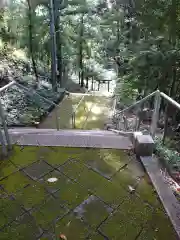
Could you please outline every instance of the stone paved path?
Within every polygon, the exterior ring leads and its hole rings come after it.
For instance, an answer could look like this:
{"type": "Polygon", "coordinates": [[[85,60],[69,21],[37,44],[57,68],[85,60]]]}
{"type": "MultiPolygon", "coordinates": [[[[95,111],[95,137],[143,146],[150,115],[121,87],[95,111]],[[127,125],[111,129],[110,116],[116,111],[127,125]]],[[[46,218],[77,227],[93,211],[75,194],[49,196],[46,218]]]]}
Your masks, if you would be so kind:
{"type": "MultiPolygon", "coordinates": [[[[102,129],[104,128],[104,124],[108,117],[110,113],[112,102],[111,98],[106,96],[98,95],[97,96],[92,94],[93,95],[85,95],[84,99],[79,106],[76,113],[76,123],[75,121],[76,128],[81,129],[102,129]]],[[[64,97],[66,98],[59,104],[59,106],[54,109],[39,126],[39,128],[43,128],[47,129],[56,128],[56,115],[58,115],[59,119],[59,123],[60,129],[68,129],[72,128],[72,116],[73,110],[83,96],[82,94],[73,94],[68,97],[64,97]]]]}
{"type": "Polygon", "coordinates": [[[139,163],[133,157],[130,151],[112,150],[108,149],[48,147],[25,147],[15,146],[12,156],[7,160],[1,161],[0,166],[0,239],[7,240],[21,239],[23,240],[46,239],[59,239],[60,234],[65,235],[68,240],[90,239],[97,240],[107,239],[116,240],[163,240],[176,239],[175,234],[170,222],[161,205],[147,176],[139,163]],[[131,193],[131,188],[135,188],[135,192],[131,193]]]}

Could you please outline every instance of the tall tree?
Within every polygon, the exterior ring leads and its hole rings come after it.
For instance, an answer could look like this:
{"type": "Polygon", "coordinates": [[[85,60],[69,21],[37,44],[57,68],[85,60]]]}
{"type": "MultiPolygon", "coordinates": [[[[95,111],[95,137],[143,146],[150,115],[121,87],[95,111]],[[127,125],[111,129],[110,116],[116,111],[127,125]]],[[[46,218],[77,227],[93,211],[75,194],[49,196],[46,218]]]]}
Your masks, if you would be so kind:
{"type": "Polygon", "coordinates": [[[32,62],[33,69],[37,84],[38,82],[38,76],[36,64],[35,57],[34,52],[35,54],[35,51],[33,47],[33,43],[34,39],[33,34],[33,23],[32,18],[33,18],[32,14],[33,16],[33,11],[31,5],[30,0],[27,0],[28,6],[28,17],[29,23],[28,27],[29,31],[29,46],[30,54],[32,62]]]}

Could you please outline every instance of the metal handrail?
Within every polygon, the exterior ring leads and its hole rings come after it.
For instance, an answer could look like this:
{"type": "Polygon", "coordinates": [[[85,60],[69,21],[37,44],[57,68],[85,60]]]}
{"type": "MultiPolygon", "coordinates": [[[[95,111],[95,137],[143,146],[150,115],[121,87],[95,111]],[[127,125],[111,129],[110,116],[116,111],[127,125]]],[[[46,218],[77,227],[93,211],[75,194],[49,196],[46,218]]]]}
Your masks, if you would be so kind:
{"type": "Polygon", "coordinates": [[[163,97],[173,105],[179,109],[180,111],[180,104],[164,93],[162,92],[160,92],[160,95],[163,97]]]}
{"type": "Polygon", "coordinates": [[[83,95],[79,102],[75,107],[73,111],[71,116],[72,120],[72,128],[75,128],[76,126],[76,114],[77,110],[84,99],[86,95],[90,90],[88,90],[83,94],[81,95],[83,95]]]}
{"type": "MultiPolygon", "coordinates": [[[[161,101],[161,98],[163,98],[173,105],[178,109],[180,110],[180,104],[170,97],[164,93],[159,91],[160,90],[156,90],[156,91],[150,94],[144,98],[140,100],[128,107],[118,112],[115,116],[115,117],[119,117],[123,115],[122,114],[129,110],[133,107],[137,106],[141,104],[153,96],[155,96],[154,103],[154,110],[152,118],[152,124],[151,122],[150,132],[153,137],[154,137],[156,132],[158,120],[159,120],[159,113],[161,101]]],[[[120,120],[120,118],[117,119],[120,120]]],[[[119,122],[118,123],[119,125],[119,122]]]]}
{"type": "MultiPolygon", "coordinates": [[[[3,110],[1,99],[0,100],[0,119],[1,119],[4,132],[4,137],[3,134],[0,129],[0,141],[2,145],[2,149],[3,155],[7,156],[6,144],[7,142],[7,146],[9,150],[12,148],[11,143],[10,134],[9,136],[8,129],[5,116],[4,109],[3,110]],[[5,140],[4,138],[5,135],[5,140]]],[[[49,104],[51,104],[55,106],[56,107],[59,105],[50,100],[44,97],[38,93],[34,90],[31,91],[27,88],[21,84],[16,82],[17,81],[13,81],[0,88],[0,94],[4,91],[13,86],[14,85],[15,85],[21,89],[28,95],[32,96],[34,94],[38,96],[43,99],[43,100],[49,104]]],[[[59,124],[59,119],[57,111],[56,114],[56,127],[58,131],[60,129],[59,124]]]]}
{"type": "Polygon", "coordinates": [[[147,96],[131,105],[120,111],[118,111],[116,112],[116,116],[120,115],[125,112],[136,106],[137,106],[143,103],[147,100],[152,97],[158,92],[160,91],[158,90],[156,91],[155,91],[147,96]]]}

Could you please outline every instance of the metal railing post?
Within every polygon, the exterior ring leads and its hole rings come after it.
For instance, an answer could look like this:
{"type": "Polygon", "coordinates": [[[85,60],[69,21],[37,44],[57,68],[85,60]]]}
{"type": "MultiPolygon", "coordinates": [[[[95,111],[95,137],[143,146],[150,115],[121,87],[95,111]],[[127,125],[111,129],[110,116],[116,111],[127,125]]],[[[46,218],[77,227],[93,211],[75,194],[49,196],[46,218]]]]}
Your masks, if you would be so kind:
{"type": "Polygon", "coordinates": [[[2,132],[0,128],[0,142],[2,145],[2,154],[3,156],[7,156],[8,154],[5,141],[4,142],[4,137],[2,132]]]}
{"type": "Polygon", "coordinates": [[[11,147],[11,142],[10,137],[8,132],[8,128],[6,122],[6,120],[4,112],[1,101],[1,98],[0,100],[0,117],[2,121],[2,125],[3,127],[6,140],[7,144],[9,150],[11,150],[12,146],[11,147]]]}
{"type": "Polygon", "coordinates": [[[157,90],[155,95],[154,106],[154,110],[152,118],[152,121],[150,129],[150,133],[152,136],[153,137],[154,137],[156,132],[158,120],[159,120],[159,113],[161,101],[161,94],[159,90],[157,90]]]}
{"type": "Polygon", "coordinates": [[[75,116],[75,112],[73,115],[74,123],[73,125],[75,129],[76,127],[75,116]]]}
{"type": "Polygon", "coordinates": [[[60,129],[59,120],[58,111],[58,107],[55,106],[55,112],[56,124],[56,128],[58,132],[60,129]]]}

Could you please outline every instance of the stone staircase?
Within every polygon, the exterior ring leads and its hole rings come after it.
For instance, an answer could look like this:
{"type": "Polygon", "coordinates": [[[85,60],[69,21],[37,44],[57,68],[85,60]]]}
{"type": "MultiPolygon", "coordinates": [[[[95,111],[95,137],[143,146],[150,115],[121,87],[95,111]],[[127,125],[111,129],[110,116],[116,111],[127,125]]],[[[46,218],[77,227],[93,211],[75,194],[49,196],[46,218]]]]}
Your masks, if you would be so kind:
{"type": "Polygon", "coordinates": [[[125,149],[132,149],[132,144],[128,137],[119,135],[113,132],[105,130],[61,130],[59,131],[51,129],[35,129],[31,128],[21,129],[16,128],[14,129],[10,129],[9,132],[13,143],[19,145],[28,145],[51,146],[65,146],[69,147],[100,148],[125,149]]]}

